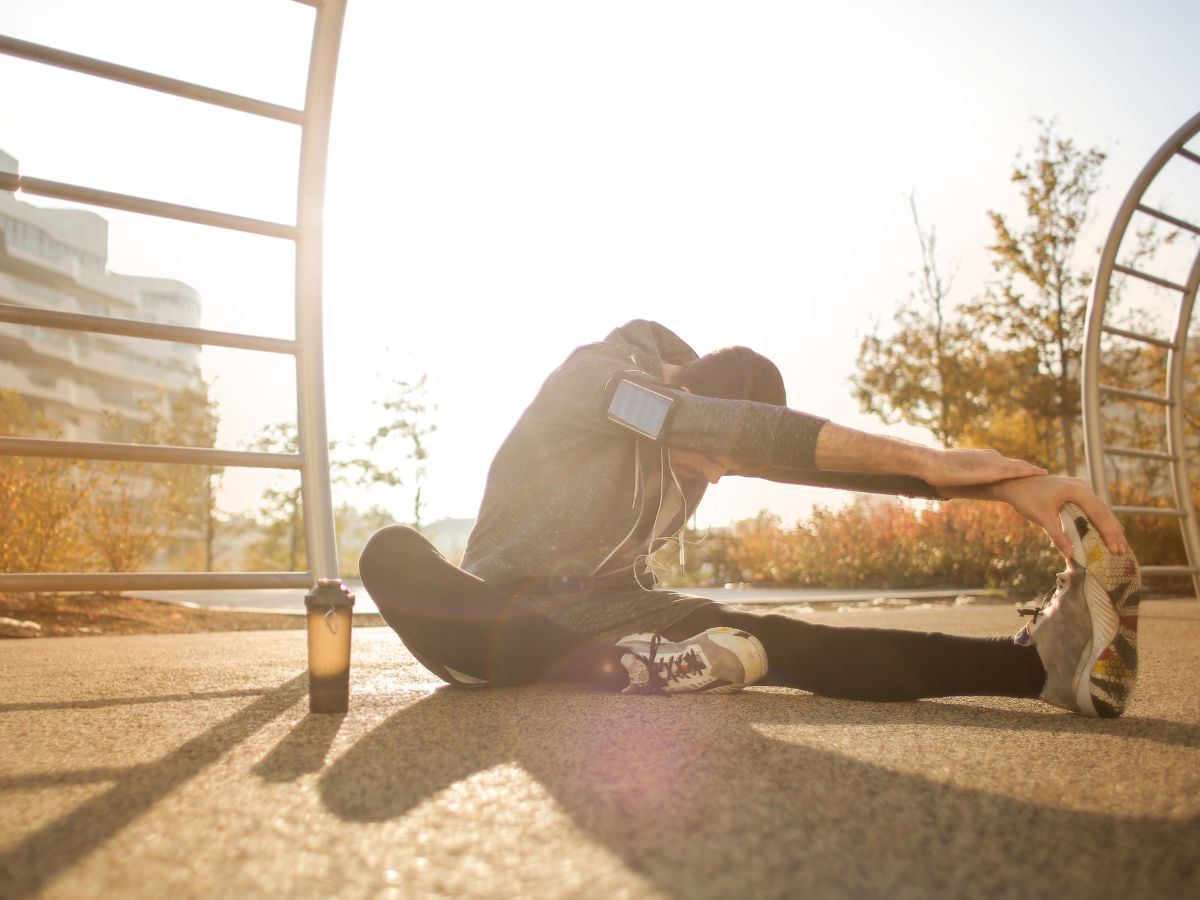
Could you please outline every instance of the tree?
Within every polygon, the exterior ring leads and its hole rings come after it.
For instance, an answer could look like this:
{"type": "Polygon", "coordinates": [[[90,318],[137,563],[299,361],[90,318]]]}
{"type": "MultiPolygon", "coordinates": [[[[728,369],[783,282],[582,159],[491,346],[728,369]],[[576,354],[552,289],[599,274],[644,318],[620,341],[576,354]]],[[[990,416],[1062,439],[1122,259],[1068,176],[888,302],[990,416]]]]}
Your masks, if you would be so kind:
{"type": "MultiPolygon", "coordinates": [[[[153,465],[141,463],[0,457],[0,509],[5,523],[0,531],[0,563],[5,571],[96,570],[123,572],[141,569],[182,530],[209,530],[214,503],[211,478],[201,467],[153,465]]],[[[207,385],[200,386],[160,397],[157,403],[141,403],[144,419],[133,423],[106,411],[103,425],[115,438],[140,443],[171,443],[211,447],[215,439],[216,409],[207,397],[207,385]]],[[[0,427],[5,433],[56,438],[62,433],[14,391],[0,391],[0,427]]]]}
{"type": "MultiPolygon", "coordinates": [[[[989,211],[995,239],[989,248],[997,277],[984,296],[956,309],[947,305],[951,279],[942,278],[934,231],[923,229],[912,203],[921,252],[921,270],[916,291],[895,315],[893,335],[881,337],[877,331],[862,341],[854,384],[862,410],[878,414],[885,422],[902,421],[927,428],[943,445],[992,446],[1006,455],[1039,461],[1051,468],[1073,474],[1079,469],[1081,443],[1078,428],[1083,328],[1090,297],[1092,261],[1079,261],[1078,242],[1087,225],[1105,154],[1097,149],[1081,150],[1070,140],[1057,137],[1052,124],[1043,123],[1031,153],[1017,155],[1011,179],[1020,187],[1025,216],[1019,222],[989,211]]],[[[1103,380],[1148,391],[1162,380],[1161,364],[1150,351],[1107,347],[1104,356],[1103,380]]],[[[1108,442],[1149,449],[1155,438],[1145,416],[1135,409],[1110,418],[1108,442]]],[[[1141,268],[1162,246],[1175,240],[1175,232],[1160,237],[1153,223],[1133,233],[1123,260],[1128,265],[1141,268]]],[[[1110,296],[1110,319],[1134,331],[1153,331],[1124,299],[1125,279],[1115,278],[1110,296]]]]}
{"type": "Polygon", "coordinates": [[[414,527],[420,529],[423,503],[422,490],[428,451],[424,440],[437,429],[428,417],[436,408],[427,403],[427,377],[423,376],[415,382],[393,380],[389,394],[374,404],[385,412],[386,420],[367,439],[364,453],[355,458],[334,464],[342,481],[368,487],[396,488],[404,485],[410,476],[413,490],[412,520],[414,527]],[[413,464],[410,471],[404,465],[405,461],[413,464]]]}
{"type": "MultiPolygon", "coordinates": [[[[165,544],[175,527],[177,519],[171,500],[169,467],[138,462],[90,461],[82,464],[83,477],[87,480],[86,503],[81,505],[79,523],[80,543],[90,558],[88,565],[109,572],[129,572],[142,569],[165,544]]],[[[150,418],[136,427],[133,436],[134,443],[153,443],[161,425],[162,410],[144,402],[141,406],[150,418]]],[[[109,411],[104,411],[104,428],[115,433],[124,433],[129,424],[109,411]]]]}
{"type": "MultiPolygon", "coordinates": [[[[427,419],[430,409],[426,400],[426,378],[413,382],[394,380],[390,394],[375,404],[387,413],[387,418],[364,442],[331,443],[331,478],[335,485],[393,489],[407,484],[414,485],[413,514],[415,526],[420,527],[422,502],[421,488],[427,451],[424,438],[436,429],[427,419]],[[361,452],[345,459],[346,449],[357,446],[361,452]],[[403,463],[415,463],[411,470],[403,463]]],[[[307,566],[301,484],[294,480],[290,487],[273,486],[264,491],[257,516],[260,532],[250,547],[250,562],[254,567],[297,571],[307,566]]],[[[370,526],[379,527],[395,518],[376,502],[365,514],[342,502],[335,511],[335,528],[340,538],[370,526]]],[[[259,451],[294,454],[298,452],[297,428],[291,421],[265,426],[248,448],[259,451]]]]}
{"type": "MultiPolygon", "coordinates": [[[[0,456],[0,572],[38,572],[60,569],[76,561],[71,523],[77,508],[85,501],[87,482],[78,476],[78,464],[72,460],[0,456]]],[[[43,415],[31,408],[17,391],[0,388],[0,433],[18,436],[60,437],[61,431],[51,425],[43,415]]]]}
{"type": "MultiPolygon", "coordinates": [[[[284,488],[273,486],[262,492],[263,505],[259,509],[257,517],[261,530],[250,546],[250,565],[255,568],[281,571],[299,571],[307,567],[306,544],[302,508],[302,488],[298,478],[291,476],[292,486],[284,488]]],[[[298,435],[295,423],[283,422],[265,426],[248,449],[264,452],[298,454],[298,435]]]]}
{"type": "Polygon", "coordinates": [[[914,194],[908,198],[921,255],[921,268],[915,289],[894,314],[892,335],[881,337],[878,327],[861,342],[857,363],[858,370],[851,381],[862,411],[876,414],[886,423],[904,422],[928,429],[939,443],[949,447],[961,442],[970,428],[986,416],[988,408],[989,354],[967,321],[950,305],[949,296],[954,276],[943,276],[934,227],[927,230],[921,225],[914,194]]]}
{"type": "MultiPolygon", "coordinates": [[[[178,465],[163,468],[164,483],[169,495],[169,504],[176,523],[176,543],[182,545],[172,554],[179,557],[177,564],[186,567],[212,571],[216,528],[216,495],[223,468],[193,465],[178,465]],[[198,546],[198,551],[187,549],[198,546]]],[[[153,429],[154,442],[171,445],[204,448],[215,447],[219,420],[217,402],[210,397],[210,385],[201,378],[194,383],[165,396],[166,415],[157,417],[153,429]]]]}
{"type": "Polygon", "coordinates": [[[1007,350],[1023,355],[1031,365],[997,400],[1009,411],[1018,408],[1039,423],[1046,464],[1075,475],[1080,454],[1076,426],[1080,411],[1080,368],[1084,323],[1092,281],[1091,266],[1078,264],[1077,243],[1087,224],[1105,156],[1098,148],[1079,149],[1072,139],[1057,136],[1054,122],[1040,122],[1041,129],[1029,158],[1018,153],[1010,179],[1020,188],[1026,218],[1019,223],[994,210],[988,212],[996,240],[989,248],[998,279],[967,312],[1007,350]]]}

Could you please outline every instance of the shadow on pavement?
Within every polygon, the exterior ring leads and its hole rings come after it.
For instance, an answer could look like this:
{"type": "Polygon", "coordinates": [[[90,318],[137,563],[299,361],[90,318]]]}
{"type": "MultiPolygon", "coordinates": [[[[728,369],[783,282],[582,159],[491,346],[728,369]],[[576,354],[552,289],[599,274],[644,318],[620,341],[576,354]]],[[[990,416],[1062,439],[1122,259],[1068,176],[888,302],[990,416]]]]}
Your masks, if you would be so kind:
{"type": "Polygon", "coordinates": [[[328,753],[345,718],[345,714],[316,714],[308,713],[269,754],[253,767],[253,772],[265,781],[281,783],[295,781],[306,774],[321,771],[328,753]]]}
{"type": "MultiPolygon", "coordinates": [[[[1175,894],[1200,879],[1200,824],[1191,805],[1189,818],[1139,814],[1136,795],[1118,805],[1130,814],[1079,811],[1051,797],[1042,803],[1036,779],[1076,784],[1096,762],[1072,749],[1102,742],[1136,767],[1148,740],[1167,748],[1196,748],[1200,729],[1179,723],[1134,718],[1112,722],[943,702],[884,704],[834,701],[808,695],[753,692],[733,697],[627,698],[559,686],[474,692],[444,688],[389,717],[342,755],[319,779],[320,795],[330,812],[353,823],[395,820],[460,781],[497,765],[515,763],[539,783],[577,826],[668,895],[703,896],[997,895],[1132,896],[1175,894]],[[909,729],[907,739],[939,753],[967,741],[986,741],[994,754],[1006,752],[1007,734],[1040,732],[1054,743],[1047,759],[1013,760],[1027,799],[941,780],[935,766],[913,757],[910,772],[854,757],[853,745],[843,750],[807,745],[804,737],[847,739],[846,725],[872,727],[864,742],[888,750],[881,728],[909,729]],[[790,728],[786,741],[767,733],[790,728]]],[[[968,775],[973,769],[970,746],[959,749],[968,775]]],[[[472,827],[471,812],[452,809],[466,829],[472,827]]],[[[1096,792],[1111,792],[1117,785],[1093,783],[1096,792]]]]}
{"type": "MultiPolygon", "coordinates": [[[[130,823],[162,799],[296,703],[308,690],[307,672],[272,690],[210,692],[169,697],[124,698],[110,701],[85,701],[82,706],[161,702],[166,699],[204,699],[261,695],[260,698],[196,737],[189,740],[158,761],[124,768],[106,768],[10,779],[0,782],[0,790],[24,787],[49,787],[92,782],[113,782],[107,791],[82,803],[70,813],[31,834],[0,856],[0,898],[21,898],[36,894],[49,882],[130,823]]],[[[78,708],[80,703],[37,705],[14,704],[7,708],[78,708]]]]}
{"type": "Polygon", "coordinates": [[[244,689],[201,692],[192,692],[181,694],[107,698],[98,698],[86,700],[0,704],[0,713],[74,709],[97,709],[117,706],[154,704],[160,703],[250,697],[259,696],[267,692],[262,689],[244,689]]]}

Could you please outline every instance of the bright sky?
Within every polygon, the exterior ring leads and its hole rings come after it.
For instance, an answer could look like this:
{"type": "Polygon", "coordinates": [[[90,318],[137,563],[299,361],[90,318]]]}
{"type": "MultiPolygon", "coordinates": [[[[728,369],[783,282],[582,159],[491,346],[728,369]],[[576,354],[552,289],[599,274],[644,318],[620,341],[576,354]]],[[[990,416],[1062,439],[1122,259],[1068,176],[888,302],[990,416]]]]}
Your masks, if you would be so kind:
{"type": "MultiPolygon", "coordinates": [[[[1098,246],[1128,183],[1163,140],[1198,109],[1200,6],[1193,2],[810,2],[405,3],[350,0],[337,85],[326,212],[326,336],[331,437],[364,438],[380,419],[371,404],[389,379],[427,377],[438,412],[425,489],[426,517],[474,516],[491,456],[544,377],[574,347],[635,316],[660,320],[702,351],[734,343],[751,345],[781,364],[792,405],[858,428],[881,429],[858,412],[847,385],[861,337],[908,295],[918,257],[906,196],[915,189],[923,221],[935,227],[960,301],[980,292],[987,276],[988,209],[1019,210],[1009,176],[1013,156],[1037,134],[1033,117],[1059,118],[1064,133],[1109,152],[1092,245],[1098,246]]],[[[296,129],[0,57],[1,148],[20,159],[23,173],[286,221],[294,215],[296,129]]],[[[0,0],[0,32],[291,105],[301,105],[312,10],[283,0],[0,0]]],[[[103,212],[112,221],[110,266],[117,271],[177,277],[202,291],[206,327],[291,335],[291,257],[287,245],[103,212]]],[[[203,356],[222,408],[222,445],[238,446],[263,425],[295,415],[288,361],[208,349],[203,356]]],[[[836,494],[730,478],[709,493],[699,521],[719,525],[768,507],[789,519],[836,494]]],[[[229,511],[253,505],[257,481],[229,474],[223,501],[229,511]]]]}

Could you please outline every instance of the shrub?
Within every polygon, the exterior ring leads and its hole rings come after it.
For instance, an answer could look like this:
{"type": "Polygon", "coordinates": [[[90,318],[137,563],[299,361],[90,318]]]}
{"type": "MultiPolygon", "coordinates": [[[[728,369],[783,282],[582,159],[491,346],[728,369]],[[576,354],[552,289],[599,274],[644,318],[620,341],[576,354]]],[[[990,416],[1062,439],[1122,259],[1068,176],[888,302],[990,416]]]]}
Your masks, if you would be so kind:
{"type": "Polygon", "coordinates": [[[816,507],[810,516],[788,529],[778,517],[765,512],[725,529],[714,529],[705,538],[691,533],[687,574],[668,564],[670,583],[678,585],[709,583],[746,582],[758,585],[842,589],[865,588],[1004,588],[1020,594],[1035,594],[1051,586],[1063,562],[1045,534],[1002,503],[947,503],[933,506],[921,503],[860,501],[838,509],[816,507]]]}

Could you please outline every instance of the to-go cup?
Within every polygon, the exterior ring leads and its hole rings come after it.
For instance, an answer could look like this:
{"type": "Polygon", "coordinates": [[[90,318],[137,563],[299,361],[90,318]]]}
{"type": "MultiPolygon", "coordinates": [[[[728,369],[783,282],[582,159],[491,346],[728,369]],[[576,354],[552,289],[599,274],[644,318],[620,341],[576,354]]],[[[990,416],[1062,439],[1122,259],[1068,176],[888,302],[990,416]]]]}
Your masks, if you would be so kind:
{"type": "Polygon", "coordinates": [[[353,596],[339,579],[320,579],[315,589],[306,595],[310,701],[310,711],[314,713],[342,713],[348,710],[349,681],[353,596]]]}

